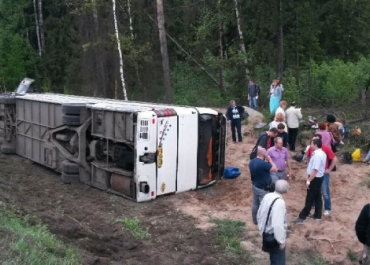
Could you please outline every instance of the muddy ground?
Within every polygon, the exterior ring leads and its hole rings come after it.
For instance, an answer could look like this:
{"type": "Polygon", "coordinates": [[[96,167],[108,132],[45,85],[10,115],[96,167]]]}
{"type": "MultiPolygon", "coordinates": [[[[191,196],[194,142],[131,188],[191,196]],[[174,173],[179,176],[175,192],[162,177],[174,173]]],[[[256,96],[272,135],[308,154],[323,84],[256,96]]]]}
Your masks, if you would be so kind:
{"type": "MultiPolygon", "coordinates": [[[[41,220],[54,234],[68,245],[79,250],[82,254],[84,264],[215,264],[245,264],[241,258],[233,255],[226,255],[224,250],[216,246],[216,240],[214,232],[196,228],[194,218],[181,212],[174,204],[172,196],[160,198],[148,203],[135,203],[121,197],[109,194],[85,185],[66,185],[59,180],[60,176],[52,171],[17,156],[5,156],[0,153],[0,205],[16,210],[21,215],[29,215],[33,218],[41,220]],[[123,226],[118,220],[124,217],[137,217],[141,220],[143,228],[148,228],[149,238],[141,240],[135,239],[123,226]]],[[[0,263],[8,258],[0,253],[0,263]]]]}

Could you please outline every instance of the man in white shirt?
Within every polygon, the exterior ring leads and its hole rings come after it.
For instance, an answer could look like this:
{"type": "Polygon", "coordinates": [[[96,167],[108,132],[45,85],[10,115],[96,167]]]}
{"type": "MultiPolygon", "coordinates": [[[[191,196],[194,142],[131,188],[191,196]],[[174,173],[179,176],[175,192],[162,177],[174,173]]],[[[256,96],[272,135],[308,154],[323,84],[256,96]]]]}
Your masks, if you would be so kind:
{"type": "Polygon", "coordinates": [[[307,193],[306,197],[305,206],[300,213],[298,218],[294,221],[296,224],[303,223],[309,215],[313,201],[315,204],[315,212],[313,217],[317,220],[321,220],[322,212],[322,202],[321,187],[325,170],[327,156],[325,152],[321,149],[322,145],[321,139],[315,139],[311,142],[311,146],[314,151],[308,165],[307,172],[308,178],[306,182],[307,189],[307,193]]]}
{"type": "Polygon", "coordinates": [[[296,103],[292,102],[290,107],[286,111],[286,118],[288,129],[288,142],[290,151],[295,151],[295,144],[298,133],[299,124],[299,120],[302,118],[301,109],[296,108],[296,103]]]}
{"type": "Polygon", "coordinates": [[[274,237],[279,246],[276,249],[269,252],[270,256],[270,263],[278,265],[285,265],[285,250],[287,230],[287,215],[285,202],[282,195],[287,193],[289,186],[288,182],[285,180],[278,180],[275,185],[275,192],[266,194],[262,201],[257,215],[258,225],[260,235],[263,235],[264,232],[268,234],[274,234],[274,237]],[[269,218],[266,222],[271,204],[272,206],[269,218]],[[272,205],[273,201],[275,203],[272,205]]]}
{"type": "Polygon", "coordinates": [[[276,120],[276,116],[279,112],[280,113],[284,116],[285,122],[286,120],[286,115],[285,110],[287,106],[287,102],[285,101],[280,101],[280,105],[277,109],[275,113],[275,118],[276,120]]]}

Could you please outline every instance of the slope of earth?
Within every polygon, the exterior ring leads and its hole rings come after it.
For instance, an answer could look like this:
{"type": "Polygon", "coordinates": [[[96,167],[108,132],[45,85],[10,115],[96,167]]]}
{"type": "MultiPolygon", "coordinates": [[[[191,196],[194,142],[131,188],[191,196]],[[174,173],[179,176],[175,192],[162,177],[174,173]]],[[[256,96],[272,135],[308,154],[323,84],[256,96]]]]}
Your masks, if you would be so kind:
{"type": "MultiPolygon", "coordinates": [[[[332,204],[332,211],[330,216],[324,216],[320,222],[309,218],[305,223],[298,225],[293,224],[304,205],[306,193],[305,183],[306,179],[306,167],[304,163],[299,163],[292,160],[293,173],[295,177],[289,181],[290,189],[285,197],[287,208],[289,225],[287,247],[287,264],[307,264],[299,260],[304,254],[312,257],[318,253],[332,264],[352,264],[348,252],[358,255],[362,248],[355,235],[354,226],[357,218],[363,206],[370,201],[370,193],[367,185],[370,179],[369,166],[361,163],[355,163],[351,165],[340,164],[337,171],[330,174],[330,184],[332,204]]],[[[250,176],[248,167],[249,155],[256,141],[256,133],[252,128],[255,121],[242,128],[244,138],[242,143],[233,144],[228,133],[226,166],[238,167],[242,173],[237,179],[231,180],[223,179],[207,190],[179,194],[173,198],[178,208],[185,213],[197,218],[198,227],[206,230],[214,225],[210,220],[217,218],[245,221],[247,233],[244,245],[261,263],[268,256],[261,251],[261,236],[259,236],[257,227],[252,222],[251,212],[252,194],[250,176]]],[[[357,258],[351,258],[357,262],[357,258]]]]}
{"type": "MultiPolygon", "coordinates": [[[[60,176],[52,171],[17,156],[5,156],[0,153],[0,205],[2,209],[9,209],[22,216],[28,215],[30,220],[41,221],[49,230],[70,247],[81,253],[84,264],[169,264],[245,264],[241,257],[229,255],[225,255],[224,250],[216,246],[215,232],[196,228],[194,218],[184,214],[175,207],[172,201],[173,196],[163,197],[147,203],[135,203],[123,198],[108,194],[85,185],[65,185],[59,180],[60,176]],[[123,227],[122,219],[135,217],[139,219],[144,230],[148,229],[149,236],[143,239],[135,238],[123,227]]],[[[0,250],[13,244],[3,239],[0,242],[0,250]]],[[[10,258],[1,252],[0,257],[1,264],[10,258]]]]}

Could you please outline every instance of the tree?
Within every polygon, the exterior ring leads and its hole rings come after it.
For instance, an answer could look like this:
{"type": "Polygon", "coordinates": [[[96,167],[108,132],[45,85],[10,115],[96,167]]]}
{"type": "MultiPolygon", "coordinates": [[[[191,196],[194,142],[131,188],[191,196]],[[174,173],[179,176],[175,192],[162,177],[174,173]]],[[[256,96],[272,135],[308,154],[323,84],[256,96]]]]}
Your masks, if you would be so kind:
{"type": "Polygon", "coordinates": [[[165,27],[164,13],[163,8],[163,4],[162,0],[156,0],[157,6],[157,13],[158,27],[160,43],[162,59],[163,72],[164,76],[164,80],[166,95],[166,99],[167,103],[173,103],[173,97],[170,79],[169,61],[167,47],[167,43],[165,27]]]}

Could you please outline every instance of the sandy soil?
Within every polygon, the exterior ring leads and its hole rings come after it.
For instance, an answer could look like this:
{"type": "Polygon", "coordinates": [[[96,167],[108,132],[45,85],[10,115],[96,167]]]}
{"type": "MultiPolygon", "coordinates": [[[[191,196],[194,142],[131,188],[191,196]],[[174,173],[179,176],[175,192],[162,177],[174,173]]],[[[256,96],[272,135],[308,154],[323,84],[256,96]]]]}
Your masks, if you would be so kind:
{"type": "MultiPolygon", "coordinates": [[[[333,264],[352,264],[347,256],[348,249],[358,254],[362,248],[356,237],[354,229],[355,222],[363,206],[370,201],[370,195],[369,188],[364,184],[364,180],[369,177],[369,166],[361,163],[355,163],[351,165],[340,164],[337,171],[330,174],[330,184],[332,203],[332,211],[329,217],[324,216],[320,222],[309,218],[305,223],[298,225],[293,224],[304,204],[306,193],[305,185],[306,167],[304,163],[299,163],[292,160],[292,165],[296,179],[290,181],[290,190],[285,197],[288,214],[289,227],[287,244],[288,258],[288,264],[297,264],[297,260],[293,258],[294,254],[314,250],[320,253],[333,264]]],[[[207,229],[214,225],[209,221],[213,218],[229,218],[233,220],[240,220],[246,223],[247,230],[246,241],[242,243],[247,249],[253,252],[255,256],[264,265],[268,256],[260,250],[261,240],[257,228],[252,222],[251,212],[252,194],[250,176],[248,168],[249,155],[256,141],[256,133],[252,128],[253,122],[242,128],[244,139],[242,144],[233,144],[229,136],[228,140],[226,165],[238,167],[242,173],[237,179],[220,181],[208,191],[187,192],[173,197],[177,207],[185,213],[195,217],[200,228],[207,229]]]]}

